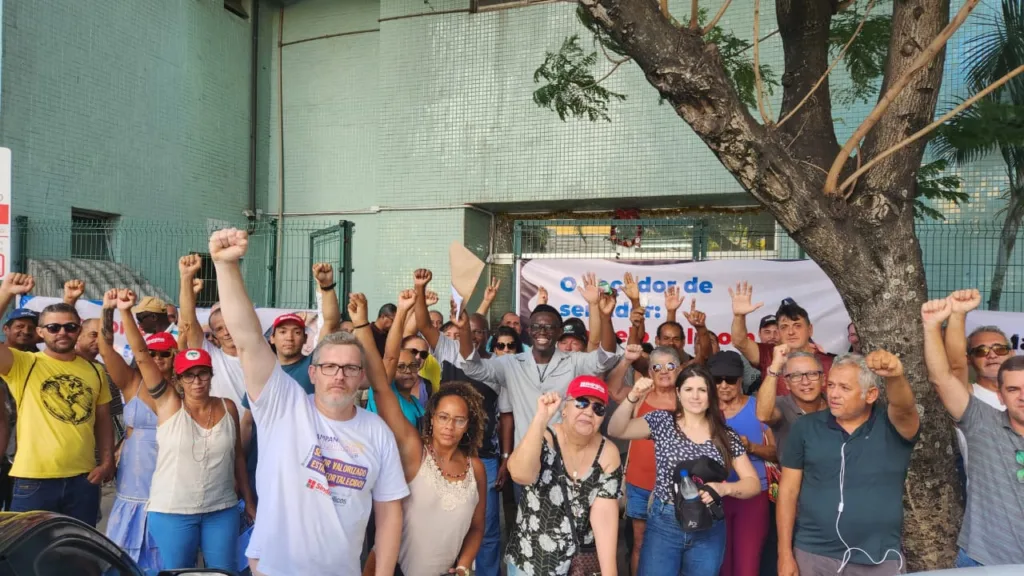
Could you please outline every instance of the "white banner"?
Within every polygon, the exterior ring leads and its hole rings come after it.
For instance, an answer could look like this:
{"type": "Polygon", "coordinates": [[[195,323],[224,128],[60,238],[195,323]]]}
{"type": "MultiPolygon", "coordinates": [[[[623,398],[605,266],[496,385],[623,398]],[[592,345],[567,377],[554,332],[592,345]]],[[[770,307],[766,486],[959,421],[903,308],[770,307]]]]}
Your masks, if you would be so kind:
{"type": "Polygon", "coordinates": [[[528,325],[528,311],[535,306],[538,285],[545,287],[549,295],[549,304],[559,310],[564,320],[575,316],[589,322],[589,308],[577,289],[584,273],[592,272],[619,291],[618,302],[613,317],[613,323],[620,337],[625,341],[629,327],[629,301],[621,292],[622,278],[626,272],[631,273],[638,284],[642,297],[647,299],[647,338],[653,343],[657,328],[666,319],[664,292],[670,286],[679,286],[685,298],[676,318],[687,331],[688,346],[692,346],[694,332],[681,313],[690,309],[691,300],[695,299],[698,310],[706,313],[708,329],[718,334],[720,344],[731,349],[730,329],[733,315],[728,288],[746,280],[754,286],[753,303],[764,302],[764,307],[747,316],[747,330],[754,335],[763,316],[775,313],[783,299],[788,297],[807,310],[814,328],[813,340],[827,352],[840,353],[848,351],[847,330],[849,316],[833,283],[813,261],[720,260],[716,261],[666,263],[626,262],[594,259],[566,260],[535,260],[521,261],[519,310],[524,328],[528,325]]]}
{"type": "Polygon", "coordinates": [[[977,310],[968,314],[966,320],[966,331],[969,335],[973,330],[983,326],[995,326],[999,328],[1006,334],[1012,349],[1019,351],[1024,349],[1024,342],[1022,342],[1022,334],[1024,334],[1024,313],[996,311],[985,311],[977,310]]]}

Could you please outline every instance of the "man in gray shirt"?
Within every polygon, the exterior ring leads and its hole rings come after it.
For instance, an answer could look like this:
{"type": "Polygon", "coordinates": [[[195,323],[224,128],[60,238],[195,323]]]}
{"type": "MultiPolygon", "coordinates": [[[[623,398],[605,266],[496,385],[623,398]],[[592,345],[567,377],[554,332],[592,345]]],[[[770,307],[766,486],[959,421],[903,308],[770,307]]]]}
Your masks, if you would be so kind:
{"type": "Polygon", "coordinates": [[[766,373],[765,378],[757,394],[756,415],[760,421],[770,426],[775,436],[778,457],[781,460],[783,450],[792,425],[801,416],[827,408],[827,402],[823,396],[824,377],[822,365],[815,355],[805,352],[797,352],[789,353],[789,345],[779,344],[774,347],[772,363],[766,373]],[[780,377],[786,379],[791,394],[777,397],[777,382],[780,377]]]}
{"type": "Polygon", "coordinates": [[[967,472],[970,482],[963,522],[958,541],[957,567],[1024,563],[1024,357],[1016,356],[1002,363],[997,374],[997,394],[1006,411],[1002,412],[977,399],[954,374],[950,367],[941,332],[941,325],[951,315],[952,305],[948,298],[926,302],[922,307],[925,342],[925,358],[929,378],[944,406],[965,436],[970,457],[967,461],[967,472]]]}

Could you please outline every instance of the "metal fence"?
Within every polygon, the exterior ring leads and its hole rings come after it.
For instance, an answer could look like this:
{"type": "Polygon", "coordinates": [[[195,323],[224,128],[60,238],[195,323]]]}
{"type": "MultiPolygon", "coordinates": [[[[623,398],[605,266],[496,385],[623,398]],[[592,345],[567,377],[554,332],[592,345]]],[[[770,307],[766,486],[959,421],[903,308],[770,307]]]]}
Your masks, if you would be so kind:
{"type": "MultiPolygon", "coordinates": [[[[720,215],[677,218],[656,218],[625,220],[598,219],[548,220],[515,220],[512,229],[512,251],[516,258],[599,258],[632,260],[655,259],[698,261],[728,259],[803,259],[806,255],[771,218],[763,215],[720,215]]],[[[941,297],[956,289],[976,287],[983,293],[983,308],[996,308],[1008,311],[1024,311],[1024,247],[1013,252],[1002,267],[1003,279],[1000,301],[990,306],[993,280],[1000,268],[997,264],[1000,249],[1001,221],[973,223],[918,222],[917,233],[921,244],[930,297],[941,297]]]]}
{"type": "Polygon", "coordinates": [[[178,259],[185,254],[198,254],[204,258],[200,275],[205,285],[197,300],[200,306],[211,306],[218,298],[215,272],[208,254],[208,241],[212,232],[229,224],[249,230],[249,246],[242,268],[248,291],[255,305],[262,307],[299,308],[315,307],[315,286],[310,268],[314,262],[328,262],[334,267],[339,297],[346,299],[351,286],[351,254],[352,224],[346,221],[286,221],[282,228],[276,221],[227,223],[223,222],[193,223],[114,220],[72,221],[37,220],[20,217],[14,223],[14,270],[31,273],[36,279],[35,296],[60,297],[66,280],[76,278],[86,281],[86,299],[101,299],[104,291],[113,287],[130,287],[141,296],[154,295],[173,303],[178,300],[178,259]]]}

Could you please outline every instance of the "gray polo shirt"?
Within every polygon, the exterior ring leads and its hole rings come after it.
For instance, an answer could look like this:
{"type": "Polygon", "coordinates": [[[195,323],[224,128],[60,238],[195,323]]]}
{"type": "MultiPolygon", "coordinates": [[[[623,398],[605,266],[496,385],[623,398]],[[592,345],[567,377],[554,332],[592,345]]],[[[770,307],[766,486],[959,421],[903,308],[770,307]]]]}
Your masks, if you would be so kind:
{"type": "MultiPolygon", "coordinates": [[[[586,353],[580,352],[566,353],[556,350],[549,363],[545,365],[537,365],[532,351],[482,360],[476,350],[467,358],[460,358],[463,370],[468,377],[486,384],[505,395],[499,399],[499,409],[511,407],[515,426],[515,445],[517,446],[528,428],[536,412],[536,401],[543,393],[556,392],[564,396],[569,385],[574,378],[581,375],[594,375],[601,377],[618,363],[619,356],[599,348],[595,351],[586,353]]],[[[551,421],[558,422],[558,415],[551,421]]]]}
{"type": "Polygon", "coordinates": [[[777,455],[780,462],[781,462],[787,438],[794,422],[799,418],[807,413],[798,406],[792,395],[776,396],[776,405],[781,415],[780,419],[770,426],[774,435],[777,448],[777,455]]]}
{"type": "Polygon", "coordinates": [[[1016,451],[1024,451],[1024,438],[1011,428],[1008,413],[999,411],[972,395],[958,425],[965,435],[970,458],[967,462],[967,474],[970,480],[967,502],[958,544],[974,560],[984,565],[1024,564],[1024,485],[1017,481],[1016,475],[1019,468],[1015,458],[1016,451]]]}

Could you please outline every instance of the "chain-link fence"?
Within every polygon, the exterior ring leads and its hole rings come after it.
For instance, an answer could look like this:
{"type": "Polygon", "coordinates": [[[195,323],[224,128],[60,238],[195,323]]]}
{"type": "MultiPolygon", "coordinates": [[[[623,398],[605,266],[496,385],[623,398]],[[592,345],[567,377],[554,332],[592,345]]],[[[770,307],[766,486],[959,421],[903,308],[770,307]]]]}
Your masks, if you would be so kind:
{"type": "Polygon", "coordinates": [[[86,281],[86,299],[101,299],[104,291],[113,287],[131,288],[141,296],[151,295],[177,303],[179,287],[178,259],[185,254],[199,254],[204,261],[199,277],[205,281],[197,300],[198,306],[209,306],[218,300],[215,271],[208,253],[209,236],[214,230],[232,225],[249,230],[249,246],[242,268],[248,291],[255,305],[260,307],[303,308],[316,307],[311,267],[314,262],[328,262],[334,267],[339,295],[345,299],[351,286],[350,263],[352,228],[349,222],[287,221],[283,227],[275,221],[233,223],[217,221],[195,223],[77,219],[71,221],[39,220],[20,217],[14,224],[14,270],[31,273],[36,281],[35,296],[61,297],[64,281],[74,278],[86,281]]]}

